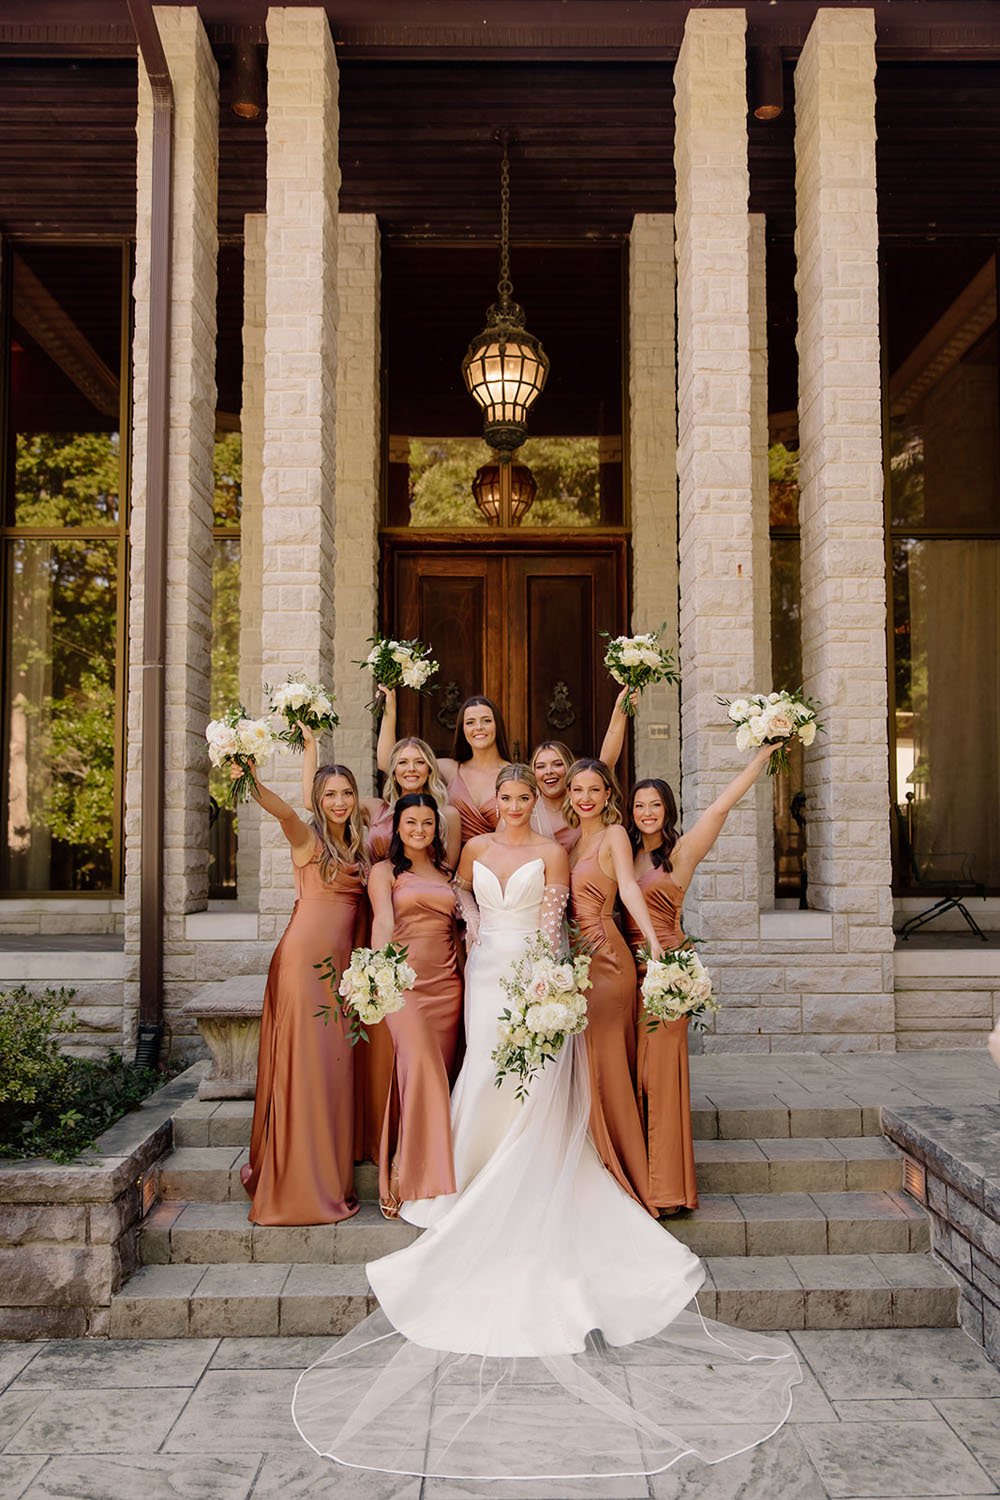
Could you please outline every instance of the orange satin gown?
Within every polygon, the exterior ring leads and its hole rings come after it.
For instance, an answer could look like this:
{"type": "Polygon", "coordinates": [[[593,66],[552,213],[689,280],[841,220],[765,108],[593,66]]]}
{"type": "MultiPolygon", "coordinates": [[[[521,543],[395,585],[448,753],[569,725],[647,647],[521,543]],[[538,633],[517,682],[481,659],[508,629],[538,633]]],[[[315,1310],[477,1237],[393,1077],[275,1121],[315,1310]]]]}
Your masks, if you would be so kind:
{"type": "MultiPolygon", "coordinates": [[[[688,1045],[689,1017],[661,1024],[651,1033],[646,1024],[641,995],[637,995],[638,1032],[637,1049],[637,1096],[647,1135],[651,1202],[659,1208],[698,1208],[691,1114],[688,1045]]],[[[667,870],[653,866],[638,878],[658,940],[665,951],[678,947],[685,939],[680,925],[683,894],[667,870]]],[[[625,914],[626,933],[634,953],[645,943],[631,916],[625,914]]]]}
{"type": "Polygon", "coordinates": [[[496,832],[498,820],[498,810],[495,796],[491,796],[479,807],[474,801],[461,775],[459,770],[447,788],[447,801],[458,809],[461,825],[461,842],[463,846],[476,836],[496,832]]]}
{"type": "MultiPolygon", "coordinates": [[[[365,1028],[369,1041],[359,1042],[355,1049],[355,1155],[357,1160],[378,1161],[383,1121],[393,1072],[394,1058],[392,1039],[385,1026],[381,1024],[365,1028]]],[[[371,822],[366,834],[366,851],[371,865],[386,857],[391,839],[393,818],[387,804],[383,801],[381,810],[371,822]]],[[[366,935],[363,940],[366,944],[371,940],[366,935]]]]}
{"type": "Polygon", "coordinates": [[[406,994],[404,1007],[372,1030],[388,1029],[395,1049],[395,1066],[383,1125],[379,1163],[380,1198],[389,1198],[391,1164],[395,1158],[398,1166],[398,1190],[393,1183],[394,1195],[401,1199],[429,1198],[456,1192],[452,1145],[450,1094],[463,1002],[463,985],[458,965],[454,892],[449,883],[405,871],[395,878],[392,896],[395,921],[392,941],[406,946],[406,961],[417,975],[414,985],[406,994]]]}
{"type": "Polygon", "coordinates": [[[589,1065],[591,1096],[590,1135],[605,1166],[631,1195],[651,1211],[648,1194],[648,1170],[644,1136],[635,1094],[636,1034],[636,973],[631,951],[615,924],[613,912],[618,882],[599,867],[600,844],[594,853],[579,860],[571,872],[571,914],[579,928],[581,944],[590,950],[590,989],[587,993],[588,1026],[584,1033],[589,1065]]]}
{"type": "Polygon", "coordinates": [[[365,847],[371,865],[387,857],[392,835],[393,815],[387,803],[383,801],[382,806],[377,816],[371,819],[365,837],[365,847]]]}
{"type": "Polygon", "coordinates": [[[325,882],[318,871],[319,845],[314,856],[304,867],[295,867],[296,902],[288,925],[272,956],[262,1011],[260,1048],[249,1161],[240,1174],[252,1202],[248,1218],[259,1224],[293,1226],[339,1222],[359,1209],[353,1183],[354,1099],[354,1061],[351,1046],[335,1013],[325,1025],[315,1012],[333,999],[329,984],[319,978],[314,965],[331,954],[339,970],[349,963],[359,907],[364,897],[364,882],[357,866],[341,866],[332,882],[325,882]]]}

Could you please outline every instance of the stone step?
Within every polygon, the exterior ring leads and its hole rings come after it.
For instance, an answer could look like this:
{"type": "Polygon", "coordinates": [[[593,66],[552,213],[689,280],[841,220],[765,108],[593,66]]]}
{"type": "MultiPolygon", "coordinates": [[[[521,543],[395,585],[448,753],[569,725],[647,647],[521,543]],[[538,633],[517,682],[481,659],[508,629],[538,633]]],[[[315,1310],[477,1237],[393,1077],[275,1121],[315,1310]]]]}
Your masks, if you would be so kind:
{"type": "MultiPolygon", "coordinates": [[[[880,1112],[877,1106],[857,1104],[843,1096],[815,1095],[808,1105],[786,1105],[776,1096],[758,1093],[744,1099],[738,1094],[721,1095],[718,1100],[705,1097],[692,1099],[692,1126],[695,1140],[730,1140],[815,1137],[836,1138],[880,1135],[880,1112]]],[[[253,1100],[205,1101],[195,1099],[185,1103],[174,1117],[174,1146],[181,1147],[242,1146],[249,1145],[253,1100]]]]}
{"type": "Polygon", "coordinates": [[[149,1265],[141,1268],[112,1299],[110,1330],[111,1338],[260,1337],[343,1334],[376,1306],[362,1265],[290,1264],[286,1263],[149,1265]]]}
{"type": "Polygon", "coordinates": [[[699,1193],[714,1194],[819,1193],[894,1192],[902,1188],[902,1160],[899,1152],[879,1135],[836,1138],[760,1138],[748,1140],[700,1140],[693,1143],[699,1193]]]}
{"type": "MultiPolygon", "coordinates": [[[[945,1270],[928,1255],[877,1253],[869,1255],[807,1255],[709,1258],[698,1304],[705,1316],[750,1329],[957,1327],[958,1287],[945,1270]]],[[[154,1265],[144,1266],[112,1300],[110,1334],[115,1338],[338,1335],[353,1326],[375,1305],[362,1266],[273,1263],[154,1265]]]]}
{"type": "Polygon", "coordinates": [[[141,1233],[141,1259],[144,1264],[252,1263],[361,1264],[410,1244],[421,1231],[401,1220],[386,1221],[374,1203],[363,1203],[357,1215],[338,1224],[293,1227],[277,1227],[252,1224],[247,1217],[248,1202],[244,1193],[242,1202],[160,1202],[143,1221],[141,1233]]]}
{"type": "MultiPolygon", "coordinates": [[[[183,1201],[203,1203],[248,1203],[248,1198],[240,1177],[240,1168],[248,1161],[248,1147],[232,1144],[206,1147],[179,1147],[165,1158],[159,1173],[159,1197],[166,1201],[183,1201]]],[[[355,1189],[360,1199],[377,1201],[377,1168],[367,1161],[355,1166],[355,1189]]]]}

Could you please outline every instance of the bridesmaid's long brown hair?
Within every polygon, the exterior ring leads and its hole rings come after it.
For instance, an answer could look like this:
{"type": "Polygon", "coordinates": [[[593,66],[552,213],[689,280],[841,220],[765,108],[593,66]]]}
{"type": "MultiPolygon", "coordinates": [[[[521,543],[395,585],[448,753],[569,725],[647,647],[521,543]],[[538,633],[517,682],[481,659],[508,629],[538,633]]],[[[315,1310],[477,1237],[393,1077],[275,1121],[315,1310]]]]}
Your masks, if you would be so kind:
{"type": "Polygon", "coordinates": [[[320,876],[324,881],[333,882],[344,860],[330,835],[321,801],[326,782],[330,776],[340,776],[347,780],[354,795],[354,807],[345,826],[346,844],[349,863],[357,863],[365,870],[367,863],[364,848],[364,829],[359,792],[355,776],[347,766],[339,763],[331,763],[318,768],[313,781],[310,802],[312,814],[311,826],[319,839],[322,849],[318,864],[320,876]]]}
{"type": "Polygon", "coordinates": [[[632,791],[629,815],[628,833],[634,852],[638,853],[643,847],[643,837],[635,823],[634,808],[636,795],[642,790],[651,789],[659,796],[664,805],[665,813],[661,842],[659,846],[649,851],[652,863],[657,868],[664,868],[668,873],[672,871],[671,854],[680,836],[677,827],[678,812],[674,795],[669,785],[660,778],[647,778],[637,782],[632,791]]]}
{"type": "Polygon", "coordinates": [[[490,709],[494,718],[496,729],[496,749],[501,759],[509,762],[511,758],[509,749],[505,722],[499,706],[491,699],[483,695],[474,695],[466,699],[460,709],[456,726],[452,758],[461,765],[472,759],[473,752],[464,732],[464,714],[470,707],[481,705],[490,709]]]}

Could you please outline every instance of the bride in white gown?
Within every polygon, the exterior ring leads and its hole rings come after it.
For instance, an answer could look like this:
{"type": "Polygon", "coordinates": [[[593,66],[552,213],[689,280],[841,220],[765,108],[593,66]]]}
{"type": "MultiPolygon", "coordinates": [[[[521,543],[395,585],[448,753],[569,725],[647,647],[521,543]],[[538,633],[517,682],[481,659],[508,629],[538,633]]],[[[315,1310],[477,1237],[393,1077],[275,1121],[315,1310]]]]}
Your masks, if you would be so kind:
{"type": "Polygon", "coordinates": [[[497,789],[505,824],[502,833],[471,841],[463,857],[475,902],[464,901],[469,924],[480,924],[466,970],[466,1058],[452,1097],[457,1194],[403,1205],[403,1217],[428,1228],[416,1243],[366,1267],[380,1307],[300,1378],[292,1401],[295,1424],[310,1447],[345,1465],[411,1475],[482,1479],[600,1477],[658,1472],[690,1452],[714,1463],[764,1440],[785,1420],[800,1367],[787,1341],[705,1321],[693,1300],[705,1276],[701,1262],[644,1211],[606,1171],[587,1135],[590,1100],[583,1037],[573,1038],[533,1082],[526,1103],[517,1101],[511,1080],[497,1088],[491,1054],[505,997],[499,983],[537,928],[560,933],[569,882],[566,854],[558,845],[533,833],[528,822],[537,789],[525,768],[505,768],[497,789]]]}

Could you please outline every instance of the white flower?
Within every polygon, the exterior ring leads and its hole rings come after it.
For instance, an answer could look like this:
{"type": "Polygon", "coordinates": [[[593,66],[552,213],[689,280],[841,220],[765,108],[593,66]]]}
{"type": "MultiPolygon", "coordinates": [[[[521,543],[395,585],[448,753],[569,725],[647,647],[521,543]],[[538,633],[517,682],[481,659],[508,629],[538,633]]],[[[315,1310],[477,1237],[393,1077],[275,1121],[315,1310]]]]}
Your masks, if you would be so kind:
{"type": "Polygon", "coordinates": [[[766,736],[768,731],[766,718],[762,715],[758,714],[751,717],[748,722],[748,727],[753,738],[752,742],[758,744],[762,742],[766,736]]]}
{"type": "Polygon", "coordinates": [[[767,702],[771,704],[779,703],[782,699],[783,695],[776,692],[772,692],[767,697],[767,702]]]}
{"type": "Polygon", "coordinates": [[[410,663],[412,659],[412,653],[409,648],[397,645],[391,652],[391,657],[393,661],[402,667],[410,663]]]}
{"type": "Polygon", "coordinates": [[[785,739],[794,732],[795,726],[790,716],[783,711],[775,710],[766,716],[768,737],[777,736],[785,739]]]}
{"type": "Polygon", "coordinates": [[[814,720],[810,720],[801,724],[798,729],[798,736],[803,746],[809,747],[814,741],[816,734],[816,724],[814,720]]]}
{"type": "Polygon", "coordinates": [[[729,708],[728,713],[729,719],[735,722],[744,719],[748,714],[750,710],[750,705],[744,697],[733,701],[729,708]]]}
{"type": "Polygon", "coordinates": [[[553,986],[560,991],[568,991],[572,989],[575,977],[572,964],[564,963],[553,967],[551,978],[553,986]]]}
{"type": "Polygon", "coordinates": [[[640,659],[643,664],[653,669],[658,668],[661,664],[661,657],[659,651],[652,648],[640,650],[640,659]]]}
{"type": "Polygon", "coordinates": [[[752,747],[754,743],[753,735],[748,725],[744,723],[739,726],[736,733],[736,741],[737,747],[741,750],[746,750],[752,747]]]}

